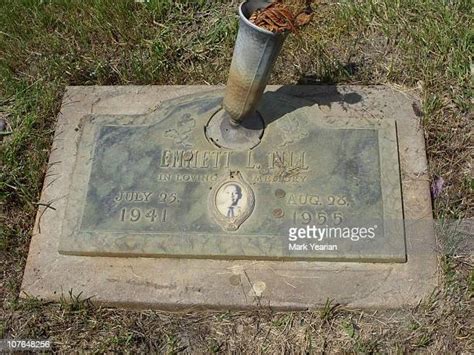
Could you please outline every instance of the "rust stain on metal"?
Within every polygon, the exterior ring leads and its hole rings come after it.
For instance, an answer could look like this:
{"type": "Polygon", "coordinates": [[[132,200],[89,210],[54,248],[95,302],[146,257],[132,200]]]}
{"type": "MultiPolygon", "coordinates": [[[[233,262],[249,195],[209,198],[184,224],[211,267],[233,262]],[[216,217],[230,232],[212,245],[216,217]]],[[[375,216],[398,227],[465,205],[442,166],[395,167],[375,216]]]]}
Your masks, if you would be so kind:
{"type": "Polygon", "coordinates": [[[285,191],[281,189],[277,189],[275,192],[275,196],[279,198],[284,198],[286,196],[286,192],[285,191]]]}
{"type": "Polygon", "coordinates": [[[193,152],[191,151],[186,151],[185,153],[184,151],[183,158],[186,162],[187,161],[191,160],[193,156],[193,152]]]}
{"type": "Polygon", "coordinates": [[[224,108],[234,120],[238,121],[246,117],[254,111],[262,95],[267,82],[253,78],[251,73],[245,74],[239,73],[235,68],[231,68],[226,88],[226,94],[224,98],[223,106],[224,108]]]}
{"type": "Polygon", "coordinates": [[[284,213],[283,209],[279,208],[273,210],[272,214],[274,218],[283,218],[284,214],[284,213]]]}

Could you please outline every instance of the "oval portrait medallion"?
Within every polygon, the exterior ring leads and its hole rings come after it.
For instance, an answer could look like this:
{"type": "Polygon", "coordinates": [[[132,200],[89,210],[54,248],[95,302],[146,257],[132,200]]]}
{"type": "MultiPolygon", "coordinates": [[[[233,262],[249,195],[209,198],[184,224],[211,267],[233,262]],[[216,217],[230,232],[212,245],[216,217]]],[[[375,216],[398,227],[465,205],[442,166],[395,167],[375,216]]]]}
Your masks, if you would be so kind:
{"type": "Polygon", "coordinates": [[[212,190],[210,196],[210,201],[209,206],[216,220],[225,231],[236,231],[244,221],[250,216],[253,211],[255,203],[255,197],[250,185],[246,183],[239,172],[231,172],[228,176],[220,180],[212,190]]]}

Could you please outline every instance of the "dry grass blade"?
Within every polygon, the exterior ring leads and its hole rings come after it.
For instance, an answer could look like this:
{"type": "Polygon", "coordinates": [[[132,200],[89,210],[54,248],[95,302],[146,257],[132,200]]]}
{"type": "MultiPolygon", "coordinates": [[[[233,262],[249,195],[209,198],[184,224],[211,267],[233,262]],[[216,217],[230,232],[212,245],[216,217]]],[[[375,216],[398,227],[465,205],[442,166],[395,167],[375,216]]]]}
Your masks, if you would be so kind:
{"type": "Polygon", "coordinates": [[[305,10],[296,16],[295,21],[294,23],[296,27],[301,27],[307,24],[312,20],[313,16],[313,12],[307,9],[305,10]]]}

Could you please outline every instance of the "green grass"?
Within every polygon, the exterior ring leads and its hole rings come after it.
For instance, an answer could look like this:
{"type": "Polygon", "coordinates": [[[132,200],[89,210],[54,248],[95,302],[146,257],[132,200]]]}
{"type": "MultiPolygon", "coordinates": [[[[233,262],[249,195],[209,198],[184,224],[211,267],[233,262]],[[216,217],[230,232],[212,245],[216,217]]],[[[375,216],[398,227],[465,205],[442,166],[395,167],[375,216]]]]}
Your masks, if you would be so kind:
{"type": "MultiPolygon", "coordinates": [[[[433,352],[473,351],[470,301],[473,291],[472,259],[453,252],[441,252],[442,285],[435,294],[415,308],[375,314],[334,308],[330,302],[322,311],[280,314],[267,311],[176,314],[100,309],[72,293],[64,296],[61,304],[45,304],[35,299],[18,300],[18,294],[33,223],[62,95],[66,85],[225,84],[238,23],[235,14],[237,2],[207,1],[152,1],[146,4],[127,1],[38,1],[2,0],[0,4],[0,114],[13,132],[0,143],[1,154],[0,183],[1,214],[0,244],[2,273],[0,292],[2,300],[0,337],[46,337],[57,343],[55,350],[81,350],[98,351],[131,349],[140,350],[154,349],[169,352],[190,349],[212,352],[234,350],[259,352],[316,350],[362,352],[427,350],[433,352]]],[[[443,192],[434,201],[434,216],[445,219],[472,218],[474,209],[472,167],[472,106],[473,6],[468,0],[343,0],[317,6],[314,22],[300,33],[289,38],[275,68],[271,82],[280,84],[313,83],[385,84],[420,96],[431,176],[441,176],[446,182],[443,192]]],[[[452,237],[445,237],[446,245],[453,245],[452,237]]]]}

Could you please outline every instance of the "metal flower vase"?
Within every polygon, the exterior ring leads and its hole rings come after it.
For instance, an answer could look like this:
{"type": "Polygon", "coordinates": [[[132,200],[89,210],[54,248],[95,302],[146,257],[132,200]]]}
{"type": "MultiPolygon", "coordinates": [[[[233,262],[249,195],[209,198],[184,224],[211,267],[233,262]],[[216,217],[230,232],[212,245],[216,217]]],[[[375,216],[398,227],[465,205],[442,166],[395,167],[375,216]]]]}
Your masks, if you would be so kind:
{"type": "Polygon", "coordinates": [[[269,79],[272,68],[281,49],[284,41],[286,37],[286,33],[275,33],[259,27],[249,21],[250,16],[256,10],[267,6],[272,2],[259,0],[254,1],[250,0],[245,2],[240,5],[239,10],[240,21],[238,34],[234,50],[230,71],[223,102],[223,108],[230,116],[232,123],[239,124],[254,114],[269,79]]]}

